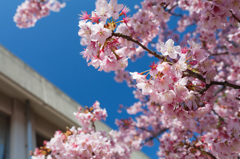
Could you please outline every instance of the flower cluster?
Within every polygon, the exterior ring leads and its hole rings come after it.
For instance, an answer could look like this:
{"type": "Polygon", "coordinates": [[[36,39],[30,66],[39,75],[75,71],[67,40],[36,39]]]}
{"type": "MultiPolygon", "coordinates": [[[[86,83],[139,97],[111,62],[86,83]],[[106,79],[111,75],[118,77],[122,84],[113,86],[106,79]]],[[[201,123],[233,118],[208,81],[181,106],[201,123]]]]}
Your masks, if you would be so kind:
{"type": "Polygon", "coordinates": [[[17,8],[17,12],[14,16],[14,21],[19,28],[27,28],[35,26],[36,21],[44,17],[49,15],[50,11],[59,12],[60,9],[65,7],[66,3],[61,3],[57,0],[40,1],[38,0],[27,0],[24,2],[17,8]]]}
{"type": "Polygon", "coordinates": [[[105,109],[101,109],[100,106],[100,104],[97,100],[93,105],[93,107],[88,108],[87,106],[83,113],[82,111],[82,107],[79,108],[79,111],[74,113],[75,116],[78,120],[82,126],[84,130],[88,132],[93,131],[91,127],[91,125],[92,127],[91,122],[93,125],[94,121],[106,120],[107,114],[106,110],[105,109]]]}
{"type": "Polygon", "coordinates": [[[169,62],[165,61],[157,64],[153,63],[149,71],[145,71],[146,75],[137,72],[131,73],[133,79],[136,79],[137,85],[136,83],[137,88],[142,90],[142,95],[150,95],[150,100],[164,105],[162,109],[169,115],[176,116],[183,119],[187,118],[198,117],[204,116],[207,112],[211,111],[212,105],[208,103],[210,99],[206,98],[207,93],[203,95],[198,92],[205,87],[204,86],[210,83],[210,81],[214,79],[216,73],[213,68],[211,61],[209,61],[205,52],[201,47],[201,46],[191,41],[188,42],[191,47],[181,49],[181,46],[174,46],[173,40],[169,39],[165,44],[161,42],[161,51],[165,58],[169,57],[177,62],[173,64],[170,60],[169,62]],[[188,69],[190,69],[202,74],[205,74],[206,81],[200,81],[191,77],[184,76],[184,72],[188,69]],[[147,74],[151,75],[149,79],[147,79],[147,74]],[[200,106],[201,104],[205,105],[204,107],[200,106]],[[178,59],[177,61],[174,59],[178,59]]]}
{"type": "MultiPolygon", "coordinates": [[[[240,39],[240,4],[238,0],[143,0],[140,6],[136,6],[137,11],[132,16],[128,15],[129,9],[115,0],[97,0],[96,9],[89,14],[83,11],[79,23],[80,29],[78,33],[81,37],[81,45],[85,45],[86,49],[81,53],[90,65],[106,72],[115,71],[115,81],[120,82],[125,81],[130,88],[134,88],[133,94],[138,101],[129,107],[121,105],[121,110],[125,108],[129,115],[135,115],[135,119],[131,118],[116,120],[119,131],[111,131],[107,136],[105,132],[96,132],[94,122],[107,118],[106,109],[101,109],[98,102],[84,110],[80,109],[74,114],[83,128],[71,128],[65,133],[57,131],[54,137],[42,147],[35,151],[33,158],[125,158],[129,158],[132,151],[140,150],[143,145],[153,146],[153,140],[157,140],[161,143],[157,155],[161,158],[181,158],[186,159],[195,158],[199,159],[208,158],[238,158],[240,153],[240,119],[240,39]],[[128,64],[128,59],[134,61],[143,56],[146,51],[150,57],[156,57],[158,61],[152,63],[149,70],[142,72],[129,72],[125,70],[128,64]],[[176,28],[169,22],[175,16],[176,28]],[[187,33],[182,36],[177,33],[187,33]],[[187,29],[192,26],[191,30],[187,29]]],[[[37,20],[49,14],[50,10],[57,11],[66,5],[55,0],[44,1],[30,0],[25,2],[19,7],[14,19],[19,27],[29,27],[34,25],[37,20]]]]}
{"type": "Polygon", "coordinates": [[[119,42],[117,38],[112,38],[112,32],[116,27],[116,21],[121,15],[125,15],[129,11],[121,4],[117,4],[117,0],[111,0],[108,4],[106,0],[98,0],[96,3],[96,10],[92,12],[91,16],[87,14],[87,12],[83,13],[81,17],[81,21],[79,23],[79,27],[81,28],[78,33],[80,36],[84,38],[84,42],[87,46],[86,50],[81,53],[88,60],[92,61],[88,63],[98,69],[99,66],[99,70],[103,70],[107,72],[111,71],[115,71],[120,69],[124,69],[128,64],[128,57],[126,48],[118,49],[119,42]],[[106,23],[109,18],[107,25],[106,23]]]}
{"type": "MultiPolygon", "coordinates": [[[[94,123],[96,121],[103,119],[105,120],[107,116],[106,110],[100,108],[100,102],[95,102],[92,107],[84,109],[86,111],[74,113],[77,118],[82,126],[82,128],[77,128],[73,127],[65,132],[57,131],[56,132],[53,138],[49,141],[44,142],[44,146],[36,149],[33,154],[32,159],[53,159],[58,158],[58,159],[91,158],[101,159],[103,158],[107,159],[118,158],[126,159],[130,157],[131,152],[137,148],[135,147],[139,147],[138,140],[135,142],[131,142],[134,140],[129,135],[128,140],[123,133],[115,131],[109,132],[108,137],[106,132],[97,131],[97,133],[95,129],[90,129],[90,122],[94,123]],[[125,140],[121,140],[124,136],[125,140]],[[133,148],[129,149],[130,145],[133,148]]],[[[94,127],[94,125],[91,126],[94,127]]]]}
{"type": "Polygon", "coordinates": [[[47,142],[45,147],[49,150],[47,154],[44,154],[43,151],[37,149],[34,153],[34,155],[31,159],[41,159],[46,157],[48,159],[57,158],[61,159],[80,158],[92,158],[101,159],[105,157],[106,159],[110,159],[114,154],[114,149],[111,144],[107,137],[104,133],[98,132],[93,132],[87,133],[83,130],[81,128],[75,129],[77,128],[73,127],[72,128],[68,130],[68,134],[57,131],[52,139],[48,142],[47,142]]]}
{"type": "Polygon", "coordinates": [[[237,157],[240,152],[240,141],[239,137],[240,129],[238,125],[240,124],[239,119],[238,117],[231,117],[227,119],[227,121],[228,125],[221,127],[217,128],[219,129],[214,129],[206,134],[202,136],[202,142],[208,146],[210,148],[212,148],[214,154],[220,158],[224,158],[237,157]]]}

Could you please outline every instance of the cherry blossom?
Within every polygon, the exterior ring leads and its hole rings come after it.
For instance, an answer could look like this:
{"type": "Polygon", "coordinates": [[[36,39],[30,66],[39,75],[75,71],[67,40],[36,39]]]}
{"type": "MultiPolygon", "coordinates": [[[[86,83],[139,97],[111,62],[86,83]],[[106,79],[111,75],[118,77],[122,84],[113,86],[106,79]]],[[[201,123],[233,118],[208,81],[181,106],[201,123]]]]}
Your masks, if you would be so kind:
{"type": "Polygon", "coordinates": [[[92,41],[97,41],[101,44],[105,44],[104,43],[109,36],[111,36],[112,32],[111,34],[111,30],[104,28],[104,23],[101,22],[101,23],[93,25],[91,29],[92,31],[92,33],[90,37],[92,41]]]}
{"type": "Polygon", "coordinates": [[[67,3],[60,3],[59,1],[55,0],[49,0],[45,1],[42,3],[37,0],[26,0],[17,8],[17,12],[14,16],[14,21],[19,28],[27,28],[35,26],[36,21],[48,15],[49,15],[50,11],[59,12],[61,8],[64,8],[66,4],[67,3]]]}
{"type": "MultiPolygon", "coordinates": [[[[217,159],[234,158],[239,158],[240,150],[240,122],[240,40],[240,4],[238,0],[191,0],[187,1],[183,0],[142,0],[141,6],[135,5],[136,13],[130,15],[128,7],[118,3],[117,0],[97,0],[96,9],[92,11],[91,15],[83,11],[79,22],[80,29],[78,33],[81,38],[81,45],[87,46],[81,53],[88,63],[100,71],[110,72],[115,71],[114,79],[118,82],[126,81],[127,85],[133,89],[133,94],[137,101],[129,107],[121,105],[121,110],[126,109],[127,113],[134,116],[124,119],[120,119],[115,122],[119,129],[108,133],[95,130],[95,121],[106,120],[107,114],[106,110],[101,108],[99,102],[95,102],[92,107],[81,108],[74,114],[82,127],[78,128],[73,127],[65,132],[57,131],[52,139],[44,144],[40,149],[36,149],[32,157],[33,159],[42,158],[130,158],[131,152],[140,150],[144,146],[152,146],[155,140],[159,141],[159,150],[156,154],[161,158],[181,158],[185,159],[196,158],[200,159],[209,158],[217,159]],[[154,61],[146,70],[127,72],[128,60],[134,61],[144,56],[145,52],[154,61]],[[175,29],[166,22],[175,18],[175,29]],[[189,29],[192,25],[194,29],[189,29]]],[[[58,11],[66,5],[56,0],[43,1],[33,0],[26,0],[17,10],[14,20],[19,28],[26,28],[34,26],[37,20],[49,15],[50,11],[58,11]]]]}
{"type": "MultiPolygon", "coordinates": [[[[114,19],[118,19],[119,17],[119,11],[123,8],[123,4],[117,4],[117,0],[111,0],[109,3],[109,12],[114,19]]],[[[123,13],[126,14],[126,13],[127,12],[123,13]]]]}
{"type": "Polygon", "coordinates": [[[164,44],[165,43],[161,43],[161,51],[164,56],[165,56],[169,55],[170,57],[171,58],[176,59],[178,54],[182,53],[181,52],[181,47],[179,46],[174,46],[174,41],[171,39],[170,39],[164,44]]]}

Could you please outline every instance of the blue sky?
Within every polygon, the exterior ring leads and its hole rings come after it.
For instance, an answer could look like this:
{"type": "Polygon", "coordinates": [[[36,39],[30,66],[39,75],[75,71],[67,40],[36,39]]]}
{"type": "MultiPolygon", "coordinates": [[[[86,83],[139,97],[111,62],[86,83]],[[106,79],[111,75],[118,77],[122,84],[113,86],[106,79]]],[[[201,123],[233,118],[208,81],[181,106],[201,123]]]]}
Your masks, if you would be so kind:
{"type": "MultiPolygon", "coordinates": [[[[116,83],[114,79],[114,73],[99,72],[92,66],[88,67],[86,62],[79,53],[84,49],[80,44],[80,38],[77,33],[79,29],[78,24],[80,15],[82,10],[90,12],[95,9],[95,0],[74,0],[66,1],[67,5],[58,13],[51,12],[49,16],[42,19],[37,22],[35,27],[27,29],[18,29],[13,21],[13,17],[16,11],[17,6],[21,4],[24,0],[12,0],[10,1],[2,1],[0,7],[1,14],[0,15],[1,22],[0,29],[0,43],[44,77],[80,104],[90,106],[97,100],[101,103],[101,107],[107,108],[108,116],[106,123],[114,129],[118,128],[114,124],[116,117],[117,119],[129,117],[124,113],[117,113],[118,105],[122,104],[126,106],[130,106],[137,101],[134,97],[132,93],[133,90],[127,87],[126,83],[116,83]]],[[[144,55],[144,58],[140,59],[133,63],[130,60],[127,70],[132,71],[143,71],[149,69],[148,67],[154,59],[144,55]]],[[[144,148],[143,150],[150,158],[157,158],[156,153],[159,147],[155,146],[148,148],[144,148]]],[[[136,11],[133,7],[135,3],[140,3],[140,1],[134,0],[118,0],[119,3],[126,4],[131,10],[130,14],[132,14],[136,11]]]]}

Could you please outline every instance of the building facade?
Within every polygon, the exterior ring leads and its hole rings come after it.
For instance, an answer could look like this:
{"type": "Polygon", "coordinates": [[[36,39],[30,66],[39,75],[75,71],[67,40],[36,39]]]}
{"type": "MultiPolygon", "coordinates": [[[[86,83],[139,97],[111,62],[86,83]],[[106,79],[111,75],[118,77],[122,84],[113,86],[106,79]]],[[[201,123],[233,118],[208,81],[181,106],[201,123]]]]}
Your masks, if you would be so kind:
{"type": "MultiPolygon", "coordinates": [[[[43,140],[49,140],[53,135],[56,130],[66,130],[66,127],[76,126],[80,126],[77,120],[73,115],[81,105],[80,105],[36,72],[2,46],[0,44],[0,159],[25,159],[30,158],[29,152],[42,144],[43,140]]],[[[102,122],[96,122],[96,130],[110,131],[112,129],[102,122]]],[[[149,159],[146,155],[141,152],[133,152],[131,159],[149,159]]]]}

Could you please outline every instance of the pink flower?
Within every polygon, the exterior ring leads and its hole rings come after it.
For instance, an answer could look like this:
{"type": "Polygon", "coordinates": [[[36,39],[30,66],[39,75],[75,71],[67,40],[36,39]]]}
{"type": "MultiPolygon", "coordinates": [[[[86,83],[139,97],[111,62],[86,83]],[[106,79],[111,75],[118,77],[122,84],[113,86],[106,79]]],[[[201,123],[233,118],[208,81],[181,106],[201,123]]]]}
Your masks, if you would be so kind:
{"type": "Polygon", "coordinates": [[[86,53],[89,55],[90,55],[94,56],[98,54],[99,48],[100,50],[99,46],[97,42],[91,41],[90,44],[89,42],[85,52],[86,53]]]}
{"type": "Polygon", "coordinates": [[[120,58],[117,62],[117,68],[120,69],[125,69],[128,65],[128,58],[120,58]]]}
{"type": "Polygon", "coordinates": [[[184,86],[186,85],[188,81],[187,77],[183,77],[185,78],[181,78],[174,86],[174,90],[176,94],[176,97],[179,98],[180,101],[179,102],[186,100],[189,96],[189,92],[187,88],[184,86]]]}
{"type": "Polygon", "coordinates": [[[160,98],[162,103],[163,102],[169,104],[173,102],[174,98],[176,97],[174,91],[172,90],[168,90],[164,92],[162,92],[160,98]]]}
{"type": "Polygon", "coordinates": [[[169,84],[172,84],[173,82],[173,81],[171,78],[170,79],[168,75],[164,75],[164,76],[160,78],[161,77],[157,77],[155,81],[155,85],[158,91],[161,92],[168,90],[169,90],[169,84]]]}
{"type": "Polygon", "coordinates": [[[111,15],[115,20],[119,18],[119,12],[123,7],[125,5],[121,4],[117,4],[117,0],[111,0],[109,3],[109,12],[111,15]]]}
{"type": "Polygon", "coordinates": [[[209,20],[209,22],[208,22],[210,27],[212,28],[216,27],[218,29],[222,28],[221,27],[221,17],[217,16],[218,17],[214,17],[209,20]]]}
{"type": "Polygon", "coordinates": [[[201,61],[200,66],[202,67],[200,67],[203,72],[205,72],[210,71],[213,67],[213,63],[210,59],[209,60],[207,56],[206,58],[201,61]]]}
{"type": "Polygon", "coordinates": [[[90,37],[92,39],[90,40],[97,41],[101,44],[104,44],[107,38],[111,36],[112,34],[111,30],[110,30],[106,28],[104,28],[104,24],[102,21],[101,23],[93,25],[91,29],[92,29],[92,33],[90,37]]]}
{"type": "Polygon", "coordinates": [[[123,21],[126,25],[127,24],[130,22],[130,18],[128,17],[123,17],[123,21]]]}
{"type": "Polygon", "coordinates": [[[164,56],[170,55],[169,56],[171,57],[169,58],[176,59],[177,57],[177,55],[181,53],[181,47],[179,46],[174,46],[174,41],[171,39],[169,39],[165,44],[161,42],[161,51],[164,56]]]}
{"type": "Polygon", "coordinates": [[[240,140],[238,139],[234,139],[231,144],[231,149],[232,147],[233,151],[238,152],[240,151],[240,140]]]}
{"type": "Polygon", "coordinates": [[[50,0],[46,3],[46,7],[50,10],[55,12],[59,12],[62,7],[63,9],[66,5],[66,3],[61,3],[57,0],[50,0]]]}
{"type": "Polygon", "coordinates": [[[165,114],[173,116],[174,114],[174,106],[171,104],[167,104],[163,106],[162,109],[163,110],[165,114]]]}
{"type": "Polygon", "coordinates": [[[150,74],[151,76],[155,76],[158,72],[157,67],[158,65],[153,62],[151,65],[148,66],[151,67],[150,74]]]}
{"type": "Polygon", "coordinates": [[[212,110],[213,105],[209,103],[205,104],[205,105],[206,106],[198,108],[195,112],[196,113],[195,116],[196,117],[200,118],[204,116],[212,110]]]}
{"type": "Polygon", "coordinates": [[[192,58],[193,60],[197,60],[199,62],[207,57],[206,56],[205,50],[197,48],[193,50],[193,54],[192,58]]]}
{"type": "Polygon", "coordinates": [[[153,6],[152,9],[154,14],[157,15],[162,15],[164,11],[163,7],[159,4],[161,3],[158,4],[153,6]]]}
{"type": "Polygon", "coordinates": [[[137,114],[137,113],[142,111],[143,110],[142,107],[142,103],[141,102],[137,102],[138,103],[134,103],[132,106],[127,109],[127,113],[130,114],[137,114]]]}
{"type": "Polygon", "coordinates": [[[140,89],[142,89],[142,94],[144,95],[148,95],[153,92],[153,81],[149,81],[145,82],[137,83],[136,86],[140,89]]]}
{"type": "Polygon", "coordinates": [[[106,120],[107,115],[108,116],[106,111],[107,110],[103,109],[98,108],[100,109],[95,109],[93,113],[95,115],[94,119],[97,120],[95,119],[99,120],[103,120],[101,119],[106,120]]]}
{"type": "Polygon", "coordinates": [[[164,74],[170,74],[171,72],[171,66],[166,62],[162,62],[164,63],[159,64],[158,63],[157,70],[163,73],[164,74]]]}
{"type": "Polygon", "coordinates": [[[216,75],[216,71],[214,70],[210,70],[212,71],[207,72],[206,77],[206,83],[209,84],[210,84],[211,80],[212,81],[216,75]]]}
{"type": "Polygon", "coordinates": [[[195,49],[200,49],[202,47],[201,44],[196,43],[191,39],[186,42],[190,45],[190,49],[193,51],[195,49]]]}
{"type": "Polygon", "coordinates": [[[146,77],[141,74],[137,72],[130,72],[130,74],[132,77],[132,79],[136,79],[137,82],[141,81],[145,81],[146,79],[144,78],[146,77]]]}
{"type": "Polygon", "coordinates": [[[173,65],[172,64],[172,69],[175,74],[175,76],[179,78],[182,77],[182,72],[186,70],[187,68],[186,60],[186,56],[183,54],[182,53],[180,60],[179,58],[178,62],[173,65]]]}
{"type": "Polygon", "coordinates": [[[90,14],[88,15],[87,11],[85,12],[82,11],[82,15],[80,15],[80,19],[85,20],[91,19],[90,18],[90,14]]]}
{"type": "Polygon", "coordinates": [[[87,42],[89,42],[90,44],[91,38],[90,40],[90,36],[92,32],[91,30],[92,24],[91,22],[87,22],[82,20],[82,21],[79,22],[79,27],[81,28],[78,33],[79,36],[84,37],[86,38],[87,42]]]}
{"type": "Polygon", "coordinates": [[[224,14],[224,12],[225,12],[223,8],[218,5],[214,4],[216,5],[213,5],[211,8],[213,9],[211,10],[214,15],[217,16],[224,14]]]}
{"type": "Polygon", "coordinates": [[[43,3],[44,2],[41,2],[33,0],[29,1],[30,0],[26,0],[17,8],[17,12],[14,16],[14,22],[16,22],[18,28],[26,28],[33,27],[37,21],[38,20],[44,17],[49,15],[50,11],[59,12],[61,8],[64,8],[66,4],[67,3],[60,3],[59,1],[55,0],[49,0],[43,3]]]}
{"type": "Polygon", "coordinates": [[[182,53],[185,54],[189,51],[186,47],[185,47],[181,49],[182,53]]]}
{"type": "Polygon", "coordinates": [[[105,23],[108,17],[109,19],[111,16],[111,14],[109,12],[109,6],[107,2],[108,1],[102,0],[104,1],[99,1],[98,5],[97,3],[96,6],[96,13],[100,18],[101,21],[105,23]]]}
{"type": "Polygon", "coordinates": [[[92,11],[91,17],[92,23],[99,23],[100,18],[97,14],[97,13],[92,11]]]}
{"type": "Polygon", "coordinates": [[[131,10],[127,7],[125,5],[124,8],[122,10],[121,14],[122,14],[126,17],[128,12],[131,10]]]}

